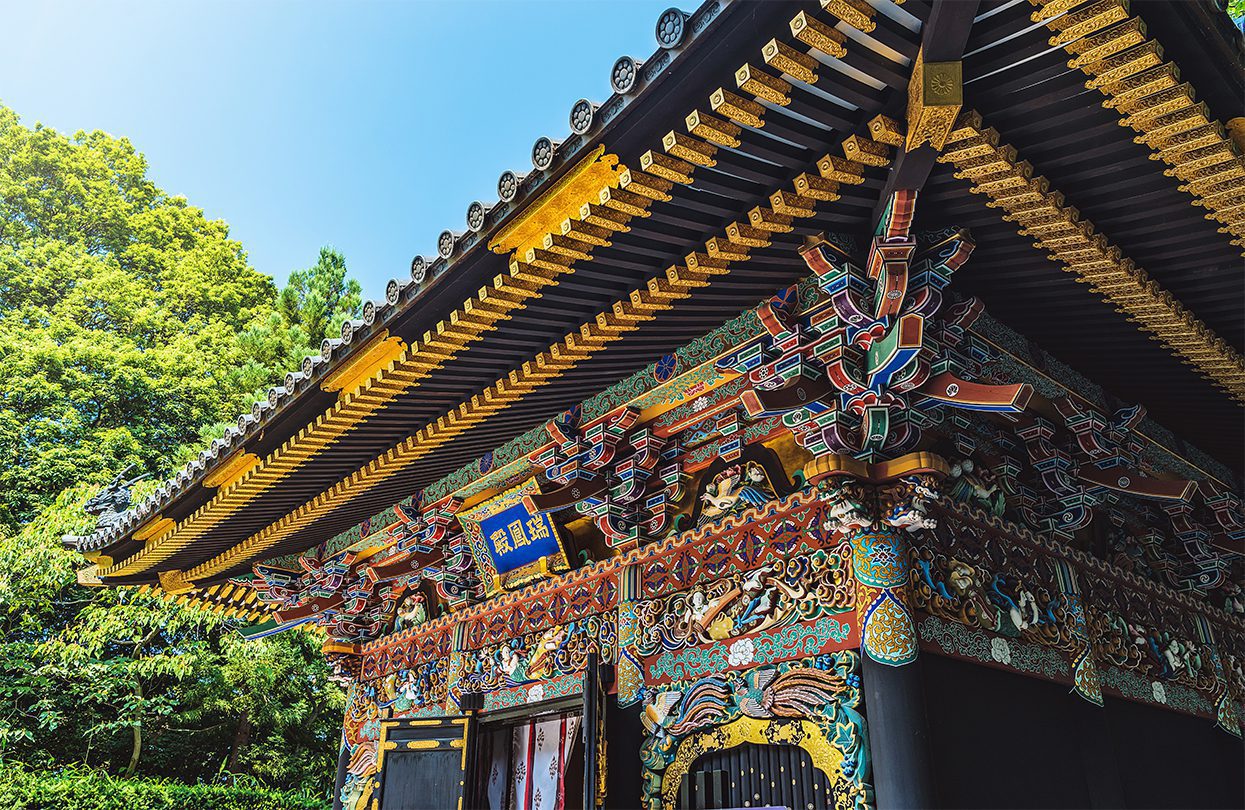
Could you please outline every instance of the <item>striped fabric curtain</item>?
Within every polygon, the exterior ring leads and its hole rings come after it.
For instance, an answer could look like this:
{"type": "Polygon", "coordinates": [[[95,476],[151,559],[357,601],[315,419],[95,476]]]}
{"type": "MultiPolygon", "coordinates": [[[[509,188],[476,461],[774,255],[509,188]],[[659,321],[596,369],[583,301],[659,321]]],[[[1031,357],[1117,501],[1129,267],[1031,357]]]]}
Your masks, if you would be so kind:
{"type": "Polygon", "coordinates": [[[581,719],[576,716],[527,723],[515,727],[510,736],[510,751],[506,750],[504,735],[494,735],[487,789],[490,810],[563,810],[565,773],[581,719]]]}

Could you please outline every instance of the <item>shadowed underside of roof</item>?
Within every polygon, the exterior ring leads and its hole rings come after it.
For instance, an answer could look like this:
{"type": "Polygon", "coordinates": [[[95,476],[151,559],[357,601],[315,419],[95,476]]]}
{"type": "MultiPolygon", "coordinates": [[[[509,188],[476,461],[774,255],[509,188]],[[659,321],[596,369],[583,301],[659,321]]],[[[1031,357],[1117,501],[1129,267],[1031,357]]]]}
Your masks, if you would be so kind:
{"type": "MultiPolygon", "coordinates": [[[[898,7],[879,1],[883,11],[853,26],[848,5],[810,2],[712,3],[678,19],[685,35],[634,70],[636,84],[571,123],[585,129],[557,148],[553,163],[516,182],[531,193],[475,209],[479,233],[454,234],[423,285],[392,282],[390,300],[371,307],[372,322],[356,324],[351,343],[327,346],[328,363],[305,366],[308,376],[291,379],[220,458],[244,459],[242,479],[269,466],[344,397],[322,384],[367,349],[383,353],[387,337],[411,348],[411,380],[351,416],[349,424],[262,487],[223,506],[230,483],[208,487],[215,461],[164,492],[103,548],[117,569],[108,584],[153,582],[161,571],[208,571],[199,582],[214,582],[248,569],[254,559],[307,550],[712,329],[806,274],[795,250],[802,238],[822,230],[867,237],[889,168],[849,163],[854,134],[869,148],[868,122],[880,113],[903,119],[908,79],[932,6],[913,0],[898,7]],[[577,239],[547,242],[552,270],[518,306],[468,340],[471,314],[451,323],[449,314],[498,276],[513,278],[515,256],[488,250],[488,243],[601,151],[617,164],[611,203],[618,230],[574,226],[577,239]],[[811,183],[831,197],[737,259],[729,260],[731,229],[777,216],[811,183]],[[418,450],[418,460],[332,501],[324,496],[400,446],[418,450]],[[668,267],[695,275],[697,261],[730,265],[658,307],[646,291],[663,292],[668,267]],[[164,520],[155,544],[130,538],[157,518],[164,520]],[[266,532],[272,537],[254,554],[225,554],[266,532]],[[310,519],[288,523],[297,510],[320,498],[325,505],[310,519]],[[449,344],[447,360],[421,368],[416,348],[433,358],[449,344]],[[667,189],[652,200],[634,196],[646,182],[667,189]],[[543,356],[558,373],[543,376],[532,361],[543,356]],[[629,323],[631,300],[651,319],[629,323]],[[575,331],[598,312],[599,330],[575,331]],[[180,532],[193,539],[151,549],[180,532]],[[490,408],[486,390],[506,401],[490,408]],[[568,246],[581,258],[554,255],[568,246]],[[620,216],[629,199],[640,208],[620,216]],[[565,342],[582,331],[583,345],[565,342]],[[728,253],[705,255],[716,244],[728,253]]],[[[964,109],[973,109],[1096,229],[1239,354],[1245,339],[1245,285],[1238,248],[1136,136],[1051,39],[1049,24],[1031,19],[1032,3],[985,1],[979,7],[963,58],[964,109]]],[[[969,227],[978,246],[972,260],[955,278],[953,291],[982,298],[990,313],[1127,402],[1143,403],[1157,420],[1238,470],[1243,442],[1241,404],[1054,262],[945,162],[934,168],[917,202],[917,225],[969,227]]],[[[1191,11],[1152,10],[1133,4],[1165,46],[1206,22],[1191,11]]],[[[1181,46],[1179,54],[1197,65],[1188,75],[1216,85],[1206,97],[1212,117],[1226,120],[1224,78],[1203,53],[1181,46]]],[[[516,259],[539,273],[542,253],[516,259]]]]}

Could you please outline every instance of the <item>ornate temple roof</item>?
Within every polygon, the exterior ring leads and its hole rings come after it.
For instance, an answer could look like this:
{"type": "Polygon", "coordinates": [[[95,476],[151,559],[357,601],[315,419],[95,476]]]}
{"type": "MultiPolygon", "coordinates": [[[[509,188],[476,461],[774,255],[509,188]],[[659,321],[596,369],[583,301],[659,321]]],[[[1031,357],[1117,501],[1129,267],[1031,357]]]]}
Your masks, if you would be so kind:
{"type": "Polygon", "coordinates": [[[90,543],[104,584],[160,584],[169,591],[224,582],[262,560],[311,548],[703,335],[808,273],[795,251],[804,238],[823,231],[865,240],[896,178],[921,178],[920,225],[968,227],[979,247],[972,263],[953,283],[958,292],[980,296],[994,317],[1125,402],[1141,402],[1160,423],[1238,470],[1241,462],[1245,277],[1240,273],[1245,167],[1229,130],[1241,92],[1241,36],[1213,3],[982,1],[956,13],[920,0],[836,0],[756,3],[710,0],[691,13],[670,9],[656,23],[657,50],[642,60],[622,56],[610,71],[611,97],[571,104],[567,133],[534,142],[531,168],[501,175],[497,201],[469,203],[463,225],[442,233],[435,258],[416,257],[365,310],[195,460],[90,543]],[[910,76],[941,49],[947,62],[962,59],[964,126],[977,127],[964,144],[923,165],[901,147],[910,76]],[[1041,189],[1042,207],[1003,193],[1018,186],[1041,189]]]}

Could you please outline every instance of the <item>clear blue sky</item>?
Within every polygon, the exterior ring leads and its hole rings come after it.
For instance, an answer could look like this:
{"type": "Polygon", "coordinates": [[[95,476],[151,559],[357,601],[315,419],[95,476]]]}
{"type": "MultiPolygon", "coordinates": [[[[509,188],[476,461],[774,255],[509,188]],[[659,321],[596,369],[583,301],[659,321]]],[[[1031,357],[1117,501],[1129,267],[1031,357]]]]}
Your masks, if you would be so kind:
{"type": "MultiPolygon", "coordinates": [[[[339,248],[369,297],[381,296],[386,279],[404,274],[412,254],[435,255],[435,238],[445,228],[462,230],[471,200],[495,201],[497,177],[504,170],[529,171],[531,143],[539,136],[566,137],[570,107],[580,96],[600,101],[609,96],[609,69],[620,54],[645,58],[654,51],[654,21],[673,0],[526,0],[479,2],[304,2],[261,0],[206,3],[0,0],[6,46],[0,49],[0,102],[14,109],[28,126],[40,122],[64,132],[97,128],[129,139],[147,156],[156,183],[229,224],[257,269],[283,282],[290,271],[310,264],[323,243],[339,248]]],[[[699,0],[680,4],[691,11],[699,0]]]]}

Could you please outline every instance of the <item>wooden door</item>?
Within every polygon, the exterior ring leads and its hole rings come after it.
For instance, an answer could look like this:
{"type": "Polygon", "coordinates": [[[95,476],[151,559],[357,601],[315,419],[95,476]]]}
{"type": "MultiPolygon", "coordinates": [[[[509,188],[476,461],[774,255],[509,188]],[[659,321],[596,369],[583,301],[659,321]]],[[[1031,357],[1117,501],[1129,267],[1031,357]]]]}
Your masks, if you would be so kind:
{"type": "Polygon", "coordinates": [[[461,810],[466,787],[465,780],[474,743],[475,719],[471,717],[447,717],[432,719],[406,719],[383,722],[380,744],[380,793],[379,810],[461,810]]]}

